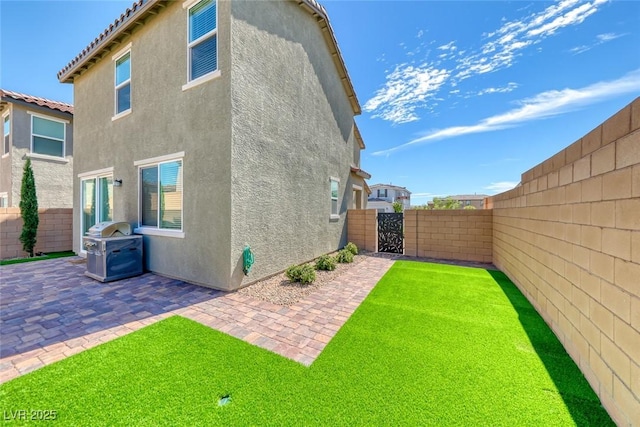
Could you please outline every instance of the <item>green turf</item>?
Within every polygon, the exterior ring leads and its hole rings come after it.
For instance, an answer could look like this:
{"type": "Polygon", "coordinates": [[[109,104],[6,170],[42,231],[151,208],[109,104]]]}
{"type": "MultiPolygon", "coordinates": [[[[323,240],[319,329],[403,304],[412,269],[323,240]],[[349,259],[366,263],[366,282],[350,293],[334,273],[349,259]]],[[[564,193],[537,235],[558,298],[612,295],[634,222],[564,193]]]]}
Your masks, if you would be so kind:
{"type": "Polygon", "coordinates": [[[505,426],[588,425],[600,426],[613,424],[575,364],[528,302],[501,272],[405,261],[397,262],[309,368],[181,317],[173,317],[0,386],[0,408],[5,411],[20,409],[56,409],[59,424],[72,425],[479,425],[505,426]],[[218,400],[229,393],[231,402],[218,407],[218,400]]]}
{"type": "Polygon", "coordinates": [[[74,256],[76,254],[72,251],[64,251],[62,252],[54,252],[32,257],[24,258],[19,258],[3,260],[0,260],[0,266],[5,265],[24,263],[45,260],[59,258],[74,256]]]}

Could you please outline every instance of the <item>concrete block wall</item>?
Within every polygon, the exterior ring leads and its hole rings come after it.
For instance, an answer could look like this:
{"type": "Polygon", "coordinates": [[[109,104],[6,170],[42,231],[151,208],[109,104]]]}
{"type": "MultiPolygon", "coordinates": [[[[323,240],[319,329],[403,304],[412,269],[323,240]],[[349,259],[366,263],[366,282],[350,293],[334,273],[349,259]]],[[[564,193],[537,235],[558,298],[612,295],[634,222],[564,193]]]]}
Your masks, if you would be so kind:
{"type": "Polygon", "coordinates": [[[493,197],[493,263],[513,280],[551,327],[601,399],[602,403],[619,426],[640,425],[640,97],[570,146],[523,174],[521,185],[512,190],[493,197]]]}
{"type": "Polygon", "coordinates": [[[410,256],[492,263],[492,210],[407,210],[404,212],[405,218],[405,239],[404,243],[405,255],[410,256]]]}
{"type": "MultiPolygon", "coordinates": [[[[72,250],[72,209],[39,209],[39,224],[35,252],[56,252],[72,250]]],[[[7,259],[27,256],[22,249],[22,245],[19,239],[23,224],[19,208],[0,208],[0,259],[7,259]]]]}
{"type": "Polygon", "coordinates": [[[354,209],[347,210],[347,227],[348,233],[347,240],[354,243],[360,249],[372,252],[377,252],[377,213],[375,209],[366,209],[362,210],[354,209]]]}

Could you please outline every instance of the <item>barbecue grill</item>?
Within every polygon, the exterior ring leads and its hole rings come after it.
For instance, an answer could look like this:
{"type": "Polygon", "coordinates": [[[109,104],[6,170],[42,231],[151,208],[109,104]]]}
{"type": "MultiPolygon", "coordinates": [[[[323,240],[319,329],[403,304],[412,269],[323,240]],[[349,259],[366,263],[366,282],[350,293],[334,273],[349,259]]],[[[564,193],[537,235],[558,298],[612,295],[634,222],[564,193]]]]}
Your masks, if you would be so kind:
{"type": "Polygon", "coordinates": [[[83,238],[83,247],[87,254],[87,267],[85,275],[99,281],[104,282],[112,281],[135,276],[143,273],[142,262],[143,249],[142,244],[142,236],[136,235],[131,235],[131,227],[129,223],[123,222],[101,222],[92,226],[83,238]]]}

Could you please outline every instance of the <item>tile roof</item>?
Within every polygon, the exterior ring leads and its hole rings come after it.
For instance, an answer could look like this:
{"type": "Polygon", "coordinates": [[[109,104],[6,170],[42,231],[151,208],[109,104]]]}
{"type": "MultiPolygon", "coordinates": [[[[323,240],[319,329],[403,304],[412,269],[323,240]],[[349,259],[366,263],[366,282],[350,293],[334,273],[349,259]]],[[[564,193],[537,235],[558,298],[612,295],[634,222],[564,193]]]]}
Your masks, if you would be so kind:
{"type": "Polygon", "coordinates": [[[17,92],[0,89],[0,96],[3,101],[11,102],[11,99],[37,105],[64,112],[73,114],[74,110],[73,105],[44,98],[37,97],[17,92]]]}
{"type": "MultiPolygon", "coordinates": [[[[67,83],[73,82],[73,78],[94,63],[101,59],[101,53],[108,49],[115,43],[119,43],[119,37],[130,35],[135,25],[151,14],[157,14],[161,8],[166,8],[167,0],[138,0],[118,18],[61,70],[56,74],[60,82],[67,83]]],[[[314,17],[321,29],[352,107],[354,114],[361,114],[361,109],[339,48],[326,11],[322,5],[316,0],[292,0],[314,17]]]]}

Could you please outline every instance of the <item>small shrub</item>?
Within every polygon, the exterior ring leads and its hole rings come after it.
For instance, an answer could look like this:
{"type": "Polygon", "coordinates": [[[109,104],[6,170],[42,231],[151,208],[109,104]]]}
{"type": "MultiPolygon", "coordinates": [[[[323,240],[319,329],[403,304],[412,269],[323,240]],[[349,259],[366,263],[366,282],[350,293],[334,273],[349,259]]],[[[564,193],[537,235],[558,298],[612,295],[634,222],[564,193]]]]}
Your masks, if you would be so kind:
{"type": "Polygon", "coordinates": [[[357,255],[358,253],[358,248],[354,243],[350,242],[343,248],[350,251],[353,255],[357,255]]]}
{"type": "Polygon", "coordinates": [[[315,269],[309,263],[304,265],[292,266],[288,268],[285,272],[285,274],[290,281],[299,282],[305,284],[310,283],[314,281],[316,277],[315,269]]]}
{"type": "Polygon", "coordinates": [[[354,257],[353,253],[346,249],[341,249],[338,253],[336,257],[337,261],[341,263],[349,263],[353,262],[354,257]]]}
{"type": "Polygon", "coordinates": [[[314,267],[308,264],[307,264],[303,266],[302,266],[300,274],[300,279],[299,281],[304,284],[312,283],[316,278],[316,273],[314,267]]]}
{"type": "Polygon", "coordinates": [[[317,270],[320,270],[331,271],[335,270],[337,264],[337,260],[335,258],[328,255],[323,255],[317,259],[316,262],[315,266],[317,270]]]}
{"type": "Polygon", "coordinates": [[[300,272],[299,271],[300,267],[296,265],[292,265],[286,269],[285,274],[288,279],[292,281],[296,281],[299,277],[300,272]]]}

